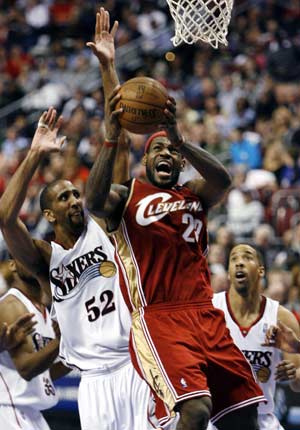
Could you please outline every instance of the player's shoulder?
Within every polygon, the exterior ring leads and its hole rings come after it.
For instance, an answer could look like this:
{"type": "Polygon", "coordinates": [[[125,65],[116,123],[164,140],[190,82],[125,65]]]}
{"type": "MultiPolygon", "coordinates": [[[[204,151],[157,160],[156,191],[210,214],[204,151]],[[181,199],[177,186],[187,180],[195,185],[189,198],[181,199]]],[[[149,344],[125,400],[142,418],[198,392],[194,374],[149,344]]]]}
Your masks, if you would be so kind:
{"type": "Polygon", "coordinates": [[[42,259],[45,261],[43,262],[49,263],[50,261],[52,250],[51,244],[44,240],[34,238],[33,241],[35,246],[38,250],[41,256],[41,260],[42,259]]]}
{"type": "Polygon", "coordinates": [[[13,322],[19,317],[23,315],[28,312],[28,310],[24,303],[21,300],[21,299],[8,291],[8,292],[5,296],[0,302],[0,321],[9,323],[13,322]]]}
{"type": "Polygon", "coordinates": [[[279,305],[278,310],[278,320],[279,320],[289,327],[294,329],[295,327],[299,328],[299,325],[296,316],[288,309],[281,305],[279,305]]]}

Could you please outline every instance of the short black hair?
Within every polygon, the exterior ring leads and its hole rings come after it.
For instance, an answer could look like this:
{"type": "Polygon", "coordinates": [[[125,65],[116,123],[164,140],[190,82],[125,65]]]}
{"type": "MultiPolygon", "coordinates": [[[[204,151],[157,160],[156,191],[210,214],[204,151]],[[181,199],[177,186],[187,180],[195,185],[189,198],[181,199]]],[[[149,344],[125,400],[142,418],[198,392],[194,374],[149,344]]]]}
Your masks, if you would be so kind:
{"type": "Polygon", "coordinates": [[[54,187],[57,183],[61,181],[61,179],[56,179],[45,186],[41,192],[40,197],[40,208],[42,212],[46,209],[51,209],[52,200],[51,199],[51,192],[54,187]]]}
{"type": "Polygon", "coordinates": [[[232,253],[233,249],[237,247],[237,246],[244,245],[248,246],[254,250],[256,254],[257,260],[260,266],[265,266],[265,264],[262,252],[259,250],[257,246],[247,243],[243,242],[242,243],[238,243],[233,246],[230,251],[230,255],[232,253]]]}
{"type": "Polygon", "coordinates": [[[250,245],[256,252],[257,256],[257,259],[260,265],[261,266],[265,266],[265,263],[264,258],[262,253],[256,246],[250,245]]]}

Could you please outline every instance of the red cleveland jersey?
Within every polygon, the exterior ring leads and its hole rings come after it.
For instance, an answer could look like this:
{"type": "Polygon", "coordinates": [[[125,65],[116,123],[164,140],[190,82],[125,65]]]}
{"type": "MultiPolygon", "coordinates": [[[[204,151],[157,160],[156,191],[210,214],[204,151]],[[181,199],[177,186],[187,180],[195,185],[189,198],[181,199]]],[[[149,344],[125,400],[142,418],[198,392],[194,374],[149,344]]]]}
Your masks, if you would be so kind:
{"type": "Polygon", "coordinates": [[[120,262],[131,300],[131,308],[135,309],[152,304],[211,302],[212,292],[206,256],[207,252],[207,237],[206,216],[199,198],[186,187],[178,186],[171,189],[162,189],[147,183],[143,183],[135,179],[130,182],[130,194],[119,229],[115,234],[118,254],[121,258],[120,262]]]}

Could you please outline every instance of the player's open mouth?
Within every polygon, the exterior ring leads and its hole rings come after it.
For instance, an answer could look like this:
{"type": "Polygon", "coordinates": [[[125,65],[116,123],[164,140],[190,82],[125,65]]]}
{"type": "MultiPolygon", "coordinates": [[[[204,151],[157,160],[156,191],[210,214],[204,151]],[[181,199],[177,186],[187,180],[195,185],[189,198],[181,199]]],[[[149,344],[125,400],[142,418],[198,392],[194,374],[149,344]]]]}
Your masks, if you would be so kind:
{"type": "Polygon", "coordinates": [[[83,212],[79,210],[80,211],[75,211],[71,213],[71,216],[75,216],[78,217],[80,217],[78,216],[83,217],[83,212]]]}
{"type": "Polygon", "coordinates": [[[161,160],[163,161],[158,162],[158,163],[156,166],[156,171],[158,172],[159,176],[164,177],[168,177],[170,176],[172,172],[172,168],[171,164],[167,161],[161,160]]]}
{"type": "Polygon", "coordinates": [[[235,276],[238,281],[242,281],[246,279],[246,275],[245,273],[241,271],[237,271],[235,275],[235,276]]]}

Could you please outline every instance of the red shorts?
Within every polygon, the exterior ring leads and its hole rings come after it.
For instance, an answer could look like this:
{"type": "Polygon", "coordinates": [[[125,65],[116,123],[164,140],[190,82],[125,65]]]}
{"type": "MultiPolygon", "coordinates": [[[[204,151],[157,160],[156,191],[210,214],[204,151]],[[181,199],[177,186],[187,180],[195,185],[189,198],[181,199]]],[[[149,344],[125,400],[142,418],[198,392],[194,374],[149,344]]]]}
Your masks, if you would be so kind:
{"type": "Polygon", "coordinates": [[[209,304],[155,305],[140,309],[133,317],[130,349],[133,363],[142,376],[146,380],[158,397],[162,399],[172,412],[179,402],[196,397],[208,396],[212,398],[213,407],[211,421],[215,422],[227,413],[239,408],[260,402],[265,400],[262,391],[255,381],[251,366],[244,357],[242,353],[234,343],[226,326],[223,312],[209,304]]]}

